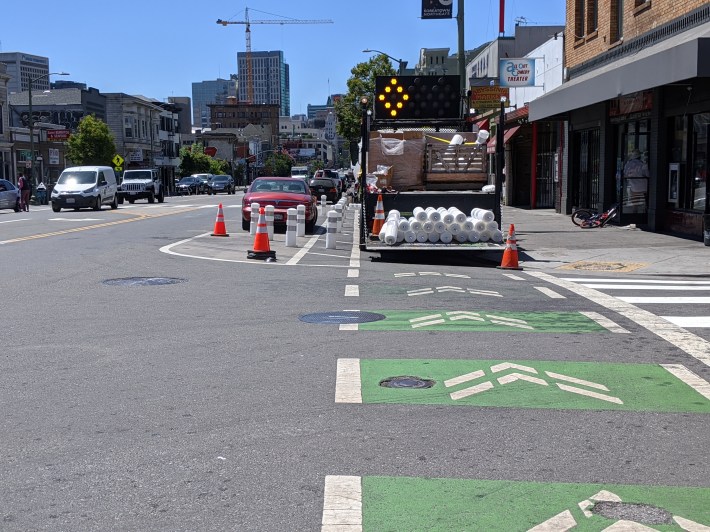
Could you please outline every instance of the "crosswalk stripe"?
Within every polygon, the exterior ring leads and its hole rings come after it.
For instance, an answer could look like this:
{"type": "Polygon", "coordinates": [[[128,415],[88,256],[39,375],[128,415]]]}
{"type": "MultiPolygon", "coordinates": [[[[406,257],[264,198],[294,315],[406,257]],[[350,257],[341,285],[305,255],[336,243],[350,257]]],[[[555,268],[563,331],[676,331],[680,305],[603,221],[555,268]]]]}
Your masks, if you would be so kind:
{"type": "Polygon", "coordinates": [[[710,328],[710,316],[660,316],[664,319],[674,324],[684,328],[710,328]]]}
{"type": "Polygon", "coordinates": [[[584,283],[583,286],[591,288],[600,289],[627,290],[654,290],[699,291],[705,291],[710,290],[710,285],[705,285],[701,286],[695,285],[690,286],[678,285],[641,284],[604,284],[584,283]]]}
{"type": "Polygon", "coordinates": [[[693,281],[671,280],[636,279],[625,279],[589,278],[583,278],[568,277],[559,279],[579,283],[633,283],[646,284],[689,285],[710,285],[710,281],[693,281]]]}
{"type": "Polygon", "coordinates": [[[630,297],[619,297],[617,298],[623,301],[629,303],[658,304],[705,304],[710,303],[710,297],[675,297],[671,296],[667,297],[641,296],[632,296],[630,297]]]}
{"type": "Polygon", "coordinates": [[[535,277],[569,290],[629,319],[679,348],[707,366],[710,366],[710,342],[652,313],[635,306],[624,300],[606,294],[600,291],[585,287],[577,283],[564,280],[560,278],[556,278],[543,272],[525,272],[530,276],[535,277]]]}

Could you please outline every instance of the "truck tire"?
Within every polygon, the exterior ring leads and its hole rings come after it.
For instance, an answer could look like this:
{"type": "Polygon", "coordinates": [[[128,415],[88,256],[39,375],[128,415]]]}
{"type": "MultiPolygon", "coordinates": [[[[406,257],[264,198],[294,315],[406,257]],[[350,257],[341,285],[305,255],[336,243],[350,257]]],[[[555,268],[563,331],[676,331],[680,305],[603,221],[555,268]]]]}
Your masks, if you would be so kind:
{"type": "Polygon", "coordinates": [[[112,202],[110,205],[111,209],[114,210],[118,208],[118,202],[117,195],[114,195],[114,197],[112,202]]]}
{"type": "Polygon", "coordinates": [[[163,203],[165,198],[164,194],[164,190],[162,186],[157,197],[159,203],[163,203]]]}
{"type": "Polygon", "coordinates": [[[119,195],[118,198],[118,204],[122,204],[124,203],[124,199],[123,195],[119,195]]]}
{"type": "Polygon", "coordinates": [[[153,190],[151,190],[148,197],[148,203],[152,204],[155,203],[155,195],[153,190]]]}

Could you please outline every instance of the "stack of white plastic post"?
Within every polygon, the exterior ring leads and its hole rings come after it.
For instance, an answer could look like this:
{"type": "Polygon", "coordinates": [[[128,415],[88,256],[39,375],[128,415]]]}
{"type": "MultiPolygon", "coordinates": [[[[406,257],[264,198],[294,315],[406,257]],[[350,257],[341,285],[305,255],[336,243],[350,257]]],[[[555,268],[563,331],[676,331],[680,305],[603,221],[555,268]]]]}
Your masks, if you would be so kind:
{"type": "Polygon", "coordinates": [[[503,235],[494,219],[494,212],[484,209],[474,208],[468,216],[459,209],[455,207],[446,208],[442,207],[415,207],[411,218],[402,217],[400,212],[396,210],[389,211],[379,235],[380,241],[390,245],[405,241],[409,243],[419,242],[423,243],[427,242],[432,243],[441,242],[446,244],[450,243],[483,242],[491,241],[497,243],[503,243],[503,235]]]}

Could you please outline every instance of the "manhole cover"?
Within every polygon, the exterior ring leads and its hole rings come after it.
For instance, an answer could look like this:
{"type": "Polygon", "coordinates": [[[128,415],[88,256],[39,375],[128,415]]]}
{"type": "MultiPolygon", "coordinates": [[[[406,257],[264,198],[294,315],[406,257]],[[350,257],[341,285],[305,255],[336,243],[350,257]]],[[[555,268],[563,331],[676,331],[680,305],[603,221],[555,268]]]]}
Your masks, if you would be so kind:
{"type": "Polygon", "coordinates": [[[163,277],[129,277],[127,278],[108,279],[102,282],[107,285],[118,286],[145,286],[166,285],[182,283],[186,282],[187,279],[163,277]]]}
{"type": "Polygon", "coordinates": [[[602,501],[596,503],[592,509],[592,513],[597,514],[609,519],[623,520],[632,521],[637,523],[653,525],[668,524],[673,524],[672,514],[665,510],[651,505],[608,501],[602,501]]]}
{"type": "Polygon", "coordinates": [[[631,272],[647,265],[644,263],[632,263],[610,262],[577,261],[560,267],[559,269],[570,270],[597,271],[631,272]]]}
{"type": "Polygon", "coordinates": [[[380,381],[379,385],[383,387],[394,388],[415,388],[413,389],[431,388],[435,383],[435,381],[414,376],[395,376],[380,381]]]}
{"type": "Polygon", "coordinates": [[[349,311],[335,311],[331,312],[327,312],[307,314],[299,317],[300,320],[308,323],[329,324],[337,324],[364,323],[378,321],[385,319],[385,315],[371,312],[349,311]]]}

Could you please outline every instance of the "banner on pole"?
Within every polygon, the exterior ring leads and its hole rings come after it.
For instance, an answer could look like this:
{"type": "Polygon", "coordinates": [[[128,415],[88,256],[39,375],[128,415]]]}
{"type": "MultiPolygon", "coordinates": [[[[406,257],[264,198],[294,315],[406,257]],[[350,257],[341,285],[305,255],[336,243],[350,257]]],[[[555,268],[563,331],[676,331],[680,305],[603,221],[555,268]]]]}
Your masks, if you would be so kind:
{"type": "Polygon", "coordinates": [[[452,18],[452,6],[453,0],[422,0],[422,12],[421,19],[448,19],[452,18]]]}

